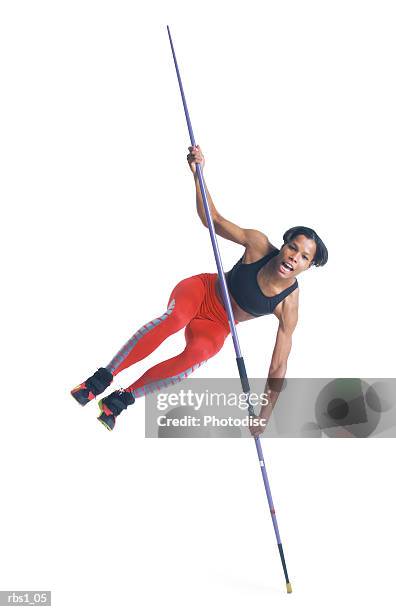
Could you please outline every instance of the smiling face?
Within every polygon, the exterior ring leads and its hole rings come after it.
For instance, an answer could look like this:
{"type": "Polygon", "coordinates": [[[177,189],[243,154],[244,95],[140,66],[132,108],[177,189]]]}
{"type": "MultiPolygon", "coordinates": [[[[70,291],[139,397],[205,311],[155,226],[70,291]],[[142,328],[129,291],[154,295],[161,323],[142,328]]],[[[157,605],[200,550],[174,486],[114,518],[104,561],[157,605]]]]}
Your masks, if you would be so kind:
{"type": "Polygon", "coordinates": [[[283,278],[294,277],[306,270],[311,266],[316,252],[316,244],[314,240],[308,238],[304,235],[300,234],[291,239],[290,241],[283,245],[277,258],[277,263],[276,272],[283,278]]]}

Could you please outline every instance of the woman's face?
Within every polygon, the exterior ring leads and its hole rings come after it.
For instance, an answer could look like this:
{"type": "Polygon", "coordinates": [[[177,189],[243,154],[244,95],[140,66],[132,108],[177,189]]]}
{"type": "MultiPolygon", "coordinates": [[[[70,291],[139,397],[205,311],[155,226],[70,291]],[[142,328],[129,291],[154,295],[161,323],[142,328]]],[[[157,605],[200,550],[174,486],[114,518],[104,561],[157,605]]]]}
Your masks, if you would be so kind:
{"type": "Polygon", "coordinates": [[[309,268],[313,261],[316,251],[316,245],[315,241],[303,235],[298,235],[282,246],[281,250],[278,256],[280,264],[278,270],[281,276],[285,278],[290,277],[294,277],[309,268]]]}

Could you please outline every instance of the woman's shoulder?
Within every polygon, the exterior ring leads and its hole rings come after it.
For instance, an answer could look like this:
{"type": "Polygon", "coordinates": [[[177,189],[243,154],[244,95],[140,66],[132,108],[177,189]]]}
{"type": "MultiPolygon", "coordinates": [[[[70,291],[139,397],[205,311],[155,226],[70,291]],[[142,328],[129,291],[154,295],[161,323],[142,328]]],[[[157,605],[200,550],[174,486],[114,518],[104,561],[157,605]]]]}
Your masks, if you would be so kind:
{"type": "Polygon", "coordinates": [[[274,310],[275,316],[281,321],[288,326],[291,322],[297,323],[299,306],[299,288],[297,282],[295,288],[278,304],[274,310]]]}
{"type": "Polygon", "coordinates": [[[245,244],[245,251],[242,259],[243,263],[252,263],[261,259],[273,251],[278,249],[269,240],[266,235],[258,230],[251,229],[246,231],[247,235],[247,240],[245,244]]]}

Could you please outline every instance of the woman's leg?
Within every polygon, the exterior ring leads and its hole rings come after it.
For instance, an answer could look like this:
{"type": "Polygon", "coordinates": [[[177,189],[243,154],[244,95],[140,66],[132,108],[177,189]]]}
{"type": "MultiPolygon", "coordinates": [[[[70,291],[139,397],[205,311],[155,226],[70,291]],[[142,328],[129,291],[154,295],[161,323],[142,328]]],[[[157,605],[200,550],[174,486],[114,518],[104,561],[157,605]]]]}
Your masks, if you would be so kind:
{"type": "Polygon", "coordinates": [[[140,361],[150,354],[168,337],[185,327],[198,312],[205,294],[205,288],[199,277],[195,276],[183,280],[176,285],[169,298],[167,311],[159,317],[142,326],[126,343],[106,367],[114,376],[123,370],[140,361]]]}
{"type": "Polygon", "coordinates": [[[98,420],[110,430],[114,429],[116,418],[121,412],[134,402],[136,397],[140,397],[180,381],[186,377],[220,350],[228,333],[227,329],[223,323],[212,320],[199,318],[192,320],[186,327],[185,335],[186,339],[186,347],[182,353],[151,368],[136,381],[126,389],[114,392],[99,402],[99,406],[101,410],[98,420]]]}
{"type": "Polygon", "coordinates": [[[182,353],[161,363],[154,366],[147,371],[137,380],[124,390],[132,393],[134,397],[139,397],[158,390],[180,381],[188,376],[218,352],[222,347],[229,332],[225,326],[219,322],[205,319],[192,319],[185,329],[186,346],[182,353]]]}
{"type": "Polygon", "coordinates": [[[113,377],[126,368],[143,359],[156,349],[166,338],[183,328],[198,313],[205,294],[205,285],[199,276],[193,276],[179,282],[173,290],[169,298],[167,311],[161,316],[151,321],[139,329],[121,349],[115,356],[106,368],[101,368],[85,381],[71,391],[72,396],[82,405],[84,405],[101,393],[111,384],[113,377]]]}

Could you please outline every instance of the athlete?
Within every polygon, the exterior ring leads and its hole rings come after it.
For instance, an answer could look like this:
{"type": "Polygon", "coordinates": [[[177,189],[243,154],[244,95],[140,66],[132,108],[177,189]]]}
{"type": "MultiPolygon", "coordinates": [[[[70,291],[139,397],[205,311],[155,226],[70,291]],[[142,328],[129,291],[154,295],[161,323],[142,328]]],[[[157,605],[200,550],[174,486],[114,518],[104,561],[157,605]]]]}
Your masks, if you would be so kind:
{"type": "MultiPolygon", "coordinates": [[[[114,428],[117,416],[138,398],[180,381],[189,375],[220,351],[230,330],[226,312],[222,298],[217,274],[204,273],[181,280],[171,292],[165,313],[142,326],[119,351],[106,367],[101,367],[90,377],[71,391],[72,396],[83,406],[106,390],[118,373],[148,356],[169,336],[185,328],[186,347],[180,354],[152,367],[127,388],[115,391],[98,402],[101,412],[98,418],[110,431],[114,428]]],[[[278,249],[272,244],[264,233],[254,229],[244,229],[224,218],[217,210],[205,184],[207,196],[216,233],[220,236],[243,246],[245,250],[242,257],[226,275],[234,317],[236,324],[271,313],[277,317],[279,324],[265,389],[267,400],[263,402],[258,416],[260,420],[250,427],[251,435],[256,436],[263,432],[266,422],[275,404],[285,376],[292,343],[292,335],[297,323],[299,287],[296,277],[313,266],[323,266],[327,262],[328,254],[326,247],[315,231],[302,225],[285,231],[282,248],[278,249]]],[[[207,227],[202,197],[196,170],[197,163],[204,167],[205,159],[199,146],[189,147],[187,160],[195,181],[197,212],[203,224],[207,227]]]]}

